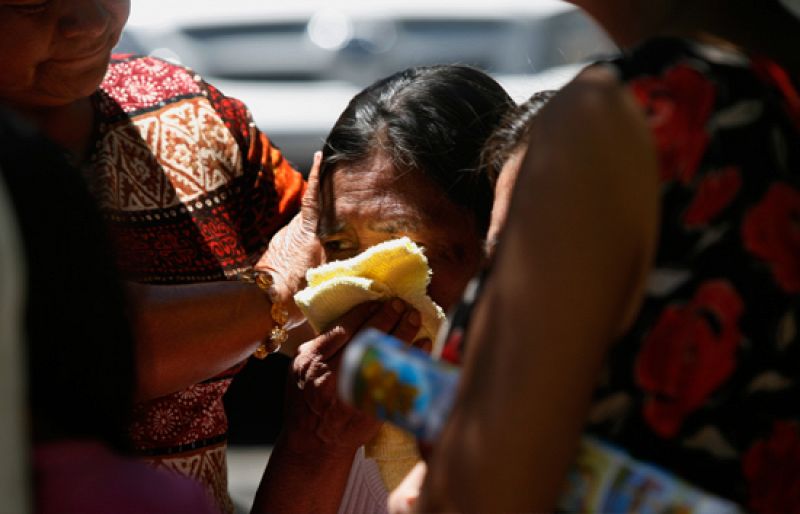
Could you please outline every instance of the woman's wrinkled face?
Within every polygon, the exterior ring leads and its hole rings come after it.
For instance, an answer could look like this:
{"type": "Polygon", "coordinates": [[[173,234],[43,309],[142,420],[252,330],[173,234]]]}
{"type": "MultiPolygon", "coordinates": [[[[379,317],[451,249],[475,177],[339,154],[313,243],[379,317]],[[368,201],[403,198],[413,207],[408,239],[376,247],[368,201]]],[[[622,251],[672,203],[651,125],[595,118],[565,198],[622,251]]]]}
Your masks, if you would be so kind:
{"type": "Polygon", "coordinates": [[[130,0],[0,0],[0,101],[24,107],[43,107],[65,105],[91,95],[101,82],[108,65],[111,51],[118,40],[129,13],[130,0]]]}
{"type": "Polygon", "coordinates": [[[478,271],[482,258],[482,241],[477,229],[473,214],[451,202],[434,182],[419,172],[398,172],[386,158],[379,156],[354,165],[342,164],[323,179],[319,229],[318,233],[328,261],[346,259],[384,241],[406,236],[423,248],[433,272],[428,292],[432,299],[446,310],[454,306],[470,278],[478,271]]]}

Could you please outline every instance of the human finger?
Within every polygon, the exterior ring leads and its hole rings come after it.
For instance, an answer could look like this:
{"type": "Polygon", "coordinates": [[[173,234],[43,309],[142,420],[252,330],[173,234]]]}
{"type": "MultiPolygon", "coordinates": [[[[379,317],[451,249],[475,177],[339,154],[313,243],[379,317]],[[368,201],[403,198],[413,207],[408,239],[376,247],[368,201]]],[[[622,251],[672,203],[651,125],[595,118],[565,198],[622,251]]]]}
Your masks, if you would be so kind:
{"type": "Polygon", "coordinates": [[[329,331],[300,346],[296,357],[292,360],[291,367],[291,373],[298,389],[303,390],[306,384],[314,379],[314,376],[319,375],[319,365],[325,363],[316,349],[321,345],[331,345],[336,343],[328,340],[345,337],[341,331],[329,331]]]}
{"type": "Polygon", "coordinates": [[[309,225],[308,228],[316,231],[316,225],[319,215],[319,174],[322,157],[322,152],[318,151],[314,153],[312,166],[307,179],[307,187],[302,199],[302,210],[304,222],[309,225]]]}
{"type": "Polygon", "coordinates": [[[302,345],[298,350],[302,353],[310,353],[318,356],[324,360],[328,360],[340,350],[352,337],[375,313],[384,307],[378,302],[366,302],[355,307],[342,316],[332,327],[313,339],[302,345]]]}
{"type": "Polygon", "coordinates": [[[408,310],[409,306],[402,300],[398,298],[391,298],[383,303],[380,309],[375,312],[365,324],[365,326],[371,327],[386,333],[392,333],[395,328],[408,310]]]}
{"type": "Polygon", "coordinates": [[[418,333],[421,325],[421,315],[416,309],[409,307],[390,333],[391,335],[400,340],[410,344],[414,339],[418,333]]]}

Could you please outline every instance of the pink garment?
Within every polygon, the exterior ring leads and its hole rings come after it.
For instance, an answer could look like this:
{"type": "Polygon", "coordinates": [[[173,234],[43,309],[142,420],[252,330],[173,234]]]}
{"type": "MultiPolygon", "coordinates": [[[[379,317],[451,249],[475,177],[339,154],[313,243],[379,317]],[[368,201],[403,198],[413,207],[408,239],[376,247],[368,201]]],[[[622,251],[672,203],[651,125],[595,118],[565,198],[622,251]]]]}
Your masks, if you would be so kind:
{"type": "Polygon", "coordinates": [[[383,482],[378,465],[374,460],[366,457],[364,453],[364,447],[360,447],[356,453],[351,469],[345,491],[338,510],[338,514],[388,514],[388,498],[389,494],[383,482]]]}
{"type": "Polygon", "coordinates": [[[218,514],[207,495],[199,484],[176,474],[152,468],[140,462],[118,456],[99,442],[87,441],[65,441],[39,444],[34,447],[35,513],[43,514],[218,514]]]}

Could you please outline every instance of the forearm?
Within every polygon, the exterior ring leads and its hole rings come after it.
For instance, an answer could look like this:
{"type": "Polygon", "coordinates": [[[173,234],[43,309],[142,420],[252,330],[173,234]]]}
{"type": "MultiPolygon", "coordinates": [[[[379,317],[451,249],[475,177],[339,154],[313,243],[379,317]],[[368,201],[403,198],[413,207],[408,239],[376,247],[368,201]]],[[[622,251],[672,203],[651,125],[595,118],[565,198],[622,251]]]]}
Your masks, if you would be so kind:
{"type": "Polygon", "coordinates": [[[301,514],[312,512],[316,514],[337,513],[347,482],[355,451],[348,453],[306,453],[302,454],[293,452],[279,440],[272,453],[258,489],[252,508],[251,513],[256,514],[266,513],[301,514]]]}
{"type": "Polygon", "coordinates": [[[288,382],[284,429],[276,445],[262,479],[253,507],[253,513],[317,513],[336,513],[343,497],[356,449],[377,435],[380,425],[376,419],[346,404],[338,398],[336,377],[344,347],[354,335],[366,326],[389,332],[408,342],[418,329],[390,302],[379,304],[369,302],[356,307],[335,322],[335,327],[302,345],[292,364],[292,370],[288,382]]]}
{"type": "Polygon", "coordinates": [[[266,336],[271,328],[270,305],[266,295],[253,285],[239,282],[214,282],[214,283],[168,286],[133,284],[128,285],[136,305],[135,326],[137,341],[138,386],[137,395],[140,399],[153,398],[174,392],[217,375],[248,357],[266,336]]]}
{"type": "Polygon", "coordinates": [[[566,471],[575,451],[596,371],[596,357],[590,354],[577,366],[564,365],[572,357],[556,354],[529,335],[489,321],[487,313],[474,319],[487,327],[480,341],[474,339],[465,372],[462,376],[463,387],[456,406],[429,463],[429,470],[418,506],[420,512],[552,512],[566,471]],[[515,337],[520,342],[508,351],[498,352],[497,344],[506,344],[515,337]],[[573,384],[558,374],[571,372],[578,374],[573,384]]]}
{"type": "Polygon", "coordinates": [[[431,463],[419,506],[421,512],[457,511],[552,512],[577,446],[593,393],[610,345],[631,321],[639,307],[657,241],[659,186],[656,159],[641,110],[605,69],[585,73],[557,95],[532,124],[531,149],[518,180],[501,246],[468,332],[462,386],[454,411],[431,463]],[[621,140],[629,143],[624,152],[618,147],[621,140]]]}

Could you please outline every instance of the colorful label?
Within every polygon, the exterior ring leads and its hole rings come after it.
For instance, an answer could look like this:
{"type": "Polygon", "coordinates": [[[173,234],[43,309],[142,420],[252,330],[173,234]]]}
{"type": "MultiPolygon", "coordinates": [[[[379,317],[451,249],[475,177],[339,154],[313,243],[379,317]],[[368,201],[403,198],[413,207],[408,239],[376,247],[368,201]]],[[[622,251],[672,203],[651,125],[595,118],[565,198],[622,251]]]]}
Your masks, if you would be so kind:
{"type": "Polygon", "coordinates": [[[340,376],[340,385],[345,384],[347,390],[341,391],[342,395],[358,408],[410,431],[422,440],[430,442],[434,439],[443,425],[452,404],[459,373],[458,369],[441,361],[437,361],[418,349],[406,346],[394,338],[375,330],[365,330],[351,342],[346,351],[340,376]]]}
{"type": "Polygon", "coordinates": [[[586,512],[660,514],[732,514],[741,512],[737,505],[698,489],[653,465],[636,460],[620,449],[585,436],[581,443],[576,462],[569,474],[559,506],[564,512],[586,512]]]}
{"type": "MultiPolygon", "coordinates": [[[[425,442],[433,442],[445,423],[453,402],[459,375],[458,368],[433,358],[419,350],[405,345],[393,337],[372,329],[367,329],[356,336],[346,348],[339,380],[339,394],[358,408],[409,431],[425,442]]],[[[655,466],[635,459],[619,448],[587,436],[582,439],[576,461],[569,474],[559,505],[562,512],[589,512],[655,514],[738,514],[742,512],[736,504],[705,492],[655,466]]]]}

